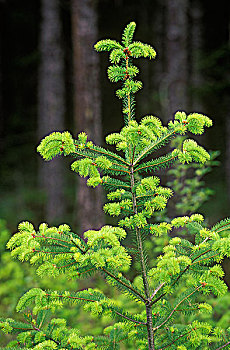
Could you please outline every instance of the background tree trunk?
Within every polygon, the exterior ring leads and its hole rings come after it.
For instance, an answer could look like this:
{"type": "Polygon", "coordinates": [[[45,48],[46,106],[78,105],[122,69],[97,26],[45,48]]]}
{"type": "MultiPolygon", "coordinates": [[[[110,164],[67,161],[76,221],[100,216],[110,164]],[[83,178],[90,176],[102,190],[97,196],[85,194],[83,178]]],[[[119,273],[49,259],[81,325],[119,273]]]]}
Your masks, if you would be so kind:
{"type": "MultiPolygon", "coordinates": [[[[40,31],[40,50],[41,58],[39,74],[38,99],[38,133],[39,139],[53,131],[62,131],[64,127],[64,62],[63,51],[61,45],[61,21],[59,15],[59,0],[41,0],[41,11],[42,19],[40,31]]],[[[45,212],[46,219],[50,222],[58,221],[63,215],[65,210],[65,206],[63,190],[64,185],[63,174],[63,159],[55,159],[49,163],[40,162],[39,167],[39,178],[41,188],[45,190],[47,196],[45,212]]]]}
{"type": "MultiPolygon", "coordinates": [[[[227,110],[226,117],[225,125],[226,129],[226,147],[225,156],[226,154],[225,165],[226,177],[227,185],[228,199],[228,203],[230,203],[230,113],[229,100],[229,96],[226,97],[228,98],[225,97],[227,110]]],[[[230,52],[230,17],[229,19],[229,27],[228,36],[229,34],[228,41],[228,48],[230,52]]],[[[225,74],[227,74],[228,78],[227,80],[230,81],[230,74],[229,72],[225,74]]]]}
{"type": "Polygon", "coordinates": [[[154,70],[154,74],[152,74],[153,84],[154,87],[153,94],[155,97],[154,109],[157,101],[157,108],[156,112],[166,121],[168,120],[167,111],[166,104],[167,106],[167,87],[168,89],[167,80],[167,76],[166,71],[167,67],[166,60],[166,39],[165,41],[166,33],[166,18],[165,20],[166,14],[166,5],[165,1],[157,0],[156,5],[157,5],[155,17],[154,21],[152,21],[152,27],[154,40],[152,40],[156,48],[157,53],[157,57],[156,61],[152,65],[154,70]]]}
{"type": "Polygon", "coordinates": [[[190,12],[190,21],[191,33],[190,38],[191,36],[190,49],[191,54],[190,57],[190,78],[189,80],[191,83],[190,99],[190,103],[191,110],[202,113],[203,111],[202,99],[199,95],[199,90],[203,86],[203,82],[202,75],[200,67],[201,58],[201,54],[203,46],[203,24],[202,26],[203,11],[202,6],[199,0],[190,0],[190,6],[189,4],[190,12]]]}
{"type": "Polygon", "coordinates": [[[1,0],[0,1],[0,152],[3,151],[3,139],[4,121],[4,117],[3,98],[3,35],[4,15],[4,9],[5,1],[1,0]]]}
{"type": "MultiPolygon", "coordinates": [[[[74,72],[74,118],[77,132],[84,131],[88,134],[90,140],[97,144],[101,144],[101,100],[99,84],[99,55],[94,52],[93,47],[94,43],[98,40],[97,19],[96,2],[92,0],[72,0],[72,32],[74,56],[73,68],[74,72]]],[[[78,183],[77,202],[78,225],[82,231],[92,228],[100,228],[103,224],[102,197],[102,191],[101,187],[94,189],[87,187],[85,179],[81,178],[78,183]]]]}
{"type": "Polygon", "coordinates": [[[171,118],[174,113],[179,110],[184,110],[186,111],[188,103],[187,87],[188,81],[188,60],[187,53],[188,25],[187,20],[188,0],[166,0],[166,44],[167,74],[165,81],[167,82],[168,100],[166,105],[167,111],[167,119],[171,118]]]}

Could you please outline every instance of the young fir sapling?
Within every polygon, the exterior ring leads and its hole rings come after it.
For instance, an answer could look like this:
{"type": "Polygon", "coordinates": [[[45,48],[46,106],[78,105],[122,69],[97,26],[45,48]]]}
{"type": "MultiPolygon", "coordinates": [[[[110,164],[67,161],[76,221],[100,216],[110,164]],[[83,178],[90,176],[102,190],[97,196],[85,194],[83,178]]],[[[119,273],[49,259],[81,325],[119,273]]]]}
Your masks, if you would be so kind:
{"type": "Polygon", "coordinates": [[[223,280],[224,273],[220,264],[225,256],[230,257],[230,240],[227,235],[230,225],[230,219],[223,220],[210,228],[206,228],[201,214],[174,218],[171,222],[152,222],[154,213],[164,209],[173,193],[171,189],[160,185],[160,178],[154,175],[155,171],[165,170],[177,161],[183,164],[192,162],[205,163],[210,157],[207,151],[192,139],[186,139],[180,147],[176,147],[166,154],[158,156],[156,151],[165,147],[175,136],[190,133],[200,135],[204,132],[204,128],[212,126],[212,121],[206,116],[196,113],[187,114],[183,111],[178,111],[170,122],[165,127],[157,117],[150,115],[143,117],[138,123],[135,117],[135,95],[143,84],[135,78],[140,70],[133,64],[134,59],[141,57],[152,59],[156,56],[155,50],[149,45],[132,40],[136,24],[132,21],[124,30],[121,43],[108,39],[99,41],[95,46],[96,52],[109,51],[111,64],[108,70],[109,81],[123,83],[116,93],[122,102],[122,111],[125,126],[120,131],[106,136],[107,144],[116,146],[114,152],[96,145],[87,139],[87,135],[83,132],[78,135],[76,139],[68,132],[55,132],[44,138],[38,147],[38,151],[45,160],[50,160],[56,156],[62,155],[76,158],[70,167],[81,176],[88,177],[87,184],[93,187],[102,185],[107,192],[108,203],[104,204],[104,211],[114,217],[119,217],[117,226],[106,225],[99,230],[90,230],[80,234],[73,233],[67,224],[49,228],[47,224],[41,224],[37,231],[30,222],[19,223],[19,231],[8,241],[8,246],[12,251],[12,255],[20,260],[28,260],[37,267],[37,273],[42,277],[47,275],[57,277],[63,273],[69,278],[86,278],[96,272],[100,273],[108,284],[119,289],[126,297],[142,306],[142,312],[136,314],[118,305],[116,301],[107,297],[99,290],[90,288],[75,293],[50,291],[46,291],[36,288],[30,290],[19,300],[17,311],[33,310],[25,314],[26,323],[19,322],[10,319],[2,321],[1,326],[6,332],[18,333],[17,340],[9,345],[21,348],[36,349],[119,349],[122,343],[131,343],[134,349],[162,350],[167,349],[227,349],[230,345],[229,329],[224,330],[196,320],[189,324],[180,324],[178,315],[211,312],[211,307],[208,303],[196,301],[198,296],[212,294],[219,296],[225,294],[227,287],[223,280]],[[68,303],[81,303],[85,309],[95,315],[108,315],[117,322],[106,328],[103,335],[97,337],[82,337],[77,329],[68,329],[64,319],[49,319],[49,312],[68,303]],[[151,236],[157,236],[183,228],[179,237],[171,238],[168,245],[164,247],[162,254],[149,265],[149,259],[144,248],[144,241],[151,236]],[[139,285],[134,284],[129,278],[129,270],[131,262],[139,261],[139,285]],[[123,246],[121,242],[128,234],[132,237],[135,245],[131,248],[123,246]],[[186,229],[186,240],[182,235],[186,229]]]}

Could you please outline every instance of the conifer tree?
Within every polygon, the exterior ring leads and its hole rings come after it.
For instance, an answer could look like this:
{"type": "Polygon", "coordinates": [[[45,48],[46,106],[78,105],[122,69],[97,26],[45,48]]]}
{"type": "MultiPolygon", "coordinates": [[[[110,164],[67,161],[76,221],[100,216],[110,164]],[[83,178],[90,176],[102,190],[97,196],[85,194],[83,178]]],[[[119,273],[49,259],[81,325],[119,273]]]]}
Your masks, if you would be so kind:
{"type": "Polygon", "coordinates": [[[142,87],[142,82],[135,79],[139,70],[133,63],[134,59],[141,57],[154,59],[157,53],[150,45],[132,40],[136,24],[132,21],[124,30],[121,43],[108,39],[97,42],[95,46],[96,52],[108,51],[111,64],[108,69],[109,81],[123,84],[115,93],[121,100],[125,126],[119,131],[106,136],[106,143],[115,146],[115,151],[95,145],[89,140],[84,132],[80,133],[75,140],[69,132],[54,132],[44,138],[38,147],[38,151],[44,159],[48,161],[59,155],[75,158],[70,168],[81,176],[86,177],[88,186],[96,187],[102,185],[107,192],[108,201],[104,206],[105,213],[118,218],[117,226],[105,225],[99,230],[88,230],[83,235],[72,232],[68,225],[63,224],[58,227],[49,227],[45,222],[36,230],[30,222],[19,223],[19,231],[8,241],[8,248],[12,250],[12,255],[22,261],[27,260],[37,267],[38,276],[58,276],[64,273],[68,279],[85,278],[94,273],[100,273],[106,282],[113,288],[118,288],[131,302],[140,304],[141,312],[136,313],[119,305],[118,300],[113,300],[97,289],[90,288],[72,293],[68,291],[61,292],[33,288],[20,298],[17,307],[18,311],[24,313],[25,322],[19,322],[11,319],[1,320],[1,328],[6,332],[17,334],[17,339],[9,344],[8,349],[119,349],[122,342],[130,344],[132,349],[153,350],[228,349],[230,345],[230,329],[222,329],[196,319],[198,313],[209,313],[213,311],[209,303],[198,301],[198,296],[212,294],[218,297],[226,293],[227,287],[223,280],[224,273],[220,264],[225,256],[230,257],[230,241],[228,234],[230,227],[230,219],[222,220],[210,228],[204,225],[204,217],[198,213],[187,216],[177,217],[168,222],[152,222],[155,213],[164,209],[173,193],[171,189],[160,184],[160,178],[154,174],[160,170],[165,171],[178,160],[182,164],[195,162],[203,164],[210,159],[209,153],[192,138],[185,139],[181,145],[168,152],[166,146],[178,135],[192,134],[197,135],[203,134],[204,128],[212,125],[210,118],[201,114],[178,111],[167,125],[163,126],[161,120],[151,115],[145,116],[138,122],[135,115],[135,95],[142,87]],[[107,315],[116,322],[105,328],[103,336],[82,336],[77,329],[67,327],[65,320],[51,317],[52,311],[69,303],[83,305],[84,309],[98,316],[107,315]],[[171,238],[160,256],[152,262],[145,250],[144,241],[151,237],[157,237],[175,230],[178,236],[171,238]],[[194,321],[189,324],[179,323],[180,315],[194,314],[194,321]],[[135,264],[138,283],[134,283],[129,277],[130,264],[135,264]],[[132,236],[132,248],[121,243],[128,235],[132,236]]]}

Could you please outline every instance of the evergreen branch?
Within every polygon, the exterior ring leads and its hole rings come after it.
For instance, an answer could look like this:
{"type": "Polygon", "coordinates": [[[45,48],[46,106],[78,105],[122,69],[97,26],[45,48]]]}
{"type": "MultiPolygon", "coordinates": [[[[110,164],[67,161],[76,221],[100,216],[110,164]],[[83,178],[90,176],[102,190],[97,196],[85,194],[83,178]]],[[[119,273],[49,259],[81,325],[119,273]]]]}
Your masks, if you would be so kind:
{"type": "Polygon", "coordinates": [[[128,166],[125,166],[117,163],[111,162],[113,165],[127,169],[129,169],[128,166]]]}
{"type": "Polygon", "coordinates": [[[177,341],[182,338],[191,333],[194,329],[192,329],[186,333],[181,335],[170,343],[169,343],[165,346],[161,347],[158,349],[156,350],[162,350],[166,349],[170,346],[176,343],[176,341],[177,341]]]}
{"type": "MultiPolygon", "coordinates": [[[[148,197],[146,198],[152,198],[152,193],[150,194],[145,194],[137,196],[136,195],[136,199],[144,198],[148,197]]],[[[139,206],[138,204],[137,206],[139,206]]]]}
{"type": "Polygon", "coordinates": [[[130,174],[130,172],[125,170],[117,169],[109,167],[111,168],[107,169],[107,171],[113,170],[111,171],[119,172],[120,174],[120,172],[128,174],[130,174]]]}
{"type": "MultiPolygon", "coordinates": [[[[34,235],[34,239],[36,236],[37,238],[48,239],[62,242],[67,243],[71,243],[69,241],[61,239],[54,237],[50,237],[44,236],[34,235]]],[[[62,246],[67,247],[67,246],[62,245],[62,246]]]]}
{"type": "Polygon", "coordinates": [[[82,151],[81,153],[78,151],[76,151],[72,154],[76,159],[78,155],[80,159],[81,158],[86,158],[94,160],[96,158],[92,155],[88,154],[87,153],[82,151]]]}
{"type": "MultiPolygon", "coordinates": [[[[23,328],[12,326],[11,325],[12,329],[16,330],[25,331],[32,331],[34,330],[40,332],[42,331],[40,329],[35,327],[36,326],[32,326],[32,328],[23,328]]],[[[52,338],[47,336],[46,334],[45,337],[45,338],[52,341],[58,345],[60,345],[60,342],[57,341],[52,338]]]]}
{"type": "Polygon", "coordinates": [[[177,309],[176,312],[185,312],[189,310],[190,311],[195,311],[199,310],[199,306],[196,307],[184,309],[177,309]]]}
{"type": "MultiPolygon", "coordinates": [[[[41,320],[38,326],[38,328],[41,328],[43,324],[44,320],[45,322],[46,315],[44,312],[41,320]]],[[[32,312],[31,310],[31,314],[32,316],[32,312]]]]}
{"type": "Polygon", "coordinates": [[[46,336],[44,337],[47,338],[47,339],[52,341],[58,345],[60,345],[60,342],[57,341],[50,337],[46,336]]]}
{"type": "Polygon", "coordinates": [[[63,295],[62,294],[58,295],[54,295],[50,293],[46,293],[47,298],[49,296],[53,298],[66,298],[74,300],[79,300],[89,302],[96,302],[99,300],[95,300],[87,298],[79,297],[75,296],[63,295]]]}
{"type": "MultiPolygon", "coordinates": [[[[105,171],[105,173],[109,173],[114,172],[118,174],[123,173],[129,174],[129,171],[127,170],[119,169],[119,167],[121,167],[127,169],[129,168],[125,166],[120,164],[115,163],[110,161],[111,164],[118,167],[118,169],[110,167],[106,169],[101,169],[105,171]]],[[[93,161],[92,163],[93,165],[97,165],[93,163],[98,158],[96,158],[92,155],[87,154],[85,152],[83,153],[76,152],[72,154],[78,159],[76,156],[76,155],[80,156],[79,158],[82,159],[89,159],[93,161]]]]}
{"type": "Polygon", "coordinates": [[[95,270],[96,272],[96,268],[94,267],[92,268],[91,268],[87,270],[80,272],[77,273],[78,276],[80,276],[80,275],[88,272],[91,271],[95,270]]]}
{"type": "Polygon", "coordinates": [[[74,238],[71,238],[71,242],[84,254],[87,252],[88,248],[84,251],[73,239],[74,238]]]}
{"type": "Polygon", "coordinates": [[[213,226],[211,230],[212,231],[214,231],[218,233],[217,229],[222,228],[226,226],[230,225],[230,220],[229,218],[225,218],[227,219],[222,220],[218,223],[213,226]]]}
{"type": "Polygon", "coordinates": [[[172,156],[168,158],[167,156],[163,156],[156,159],[152,160],[148,162],[143,165],[141,165],[136,168],[135,168],[134,172],[143,171],[147,171],[151,170],[156,169],[158,170],[159,168],[171,165],[172,162],[177,159],[177,156],[172,156]]]}
{"type": "Polygon", "coordinates": [[[146,327],[146,323],[144,322],[138,321],[127,316],[120,313],[120,312],[113,310],[116,314],[126,319],[127,320],[128,320],[136,324],[141,325],[145,325],[146,327]]]}
{"type": "MultiPolygon", "coordinates": [[[[191,265],[187,265],[185,269],[181,272],[174,282],[169,286],[172,287],[173,287],[184,274],[188,271],[191,266],[196,265],[194,264],[189,264],[191,265]]],[[[165,291],[164,293],[163,293],[158,297],[154,300],[151,301],[150,305],[152,306],[154,304],[167,294],[165,291]]],[[[209,249],[209,250],[202,253],[198,256],[192,260],[192,263],[200,257],[205,254],[211,251],[211,249],[209,249]]],[[[216,255],[218,255],[217,253],[216,255]]]]}
{"type": "Polygon", "coordinates": [[[153,298],[157,293],[165,284],[165,282],[164,282],[160,284],[154,291],[151,296],[149,300],[150,302],[150,304],[153,298]]]}
{"type": "Polygon", "coordinates": [[[43,253],[46,254],[69,254],[67,253],[73,254],[73,252],[71,251],[66,251],[68,252],[64,251],[66,252],[60,251],[61,252],[49,251],[45,251],[33,249],[33,252],[43,253]]]}
{"type": "MultiPolygon", "coordinates": [[[[46,293],[46,296],[49,297],[49,296],[53,298],[65,298],[74,300],[78,300],[86,302],[98,302],[98,300],[96,299],[82,298],[84,297],[71,296],[59,294],[60,295],[54,295],[50,293],[46,293]]],[[[113,312],[125,319],[134,323],[138,325],[141,325],[146,326],[146,323],[144,322],[139,321],[134,319],[129,316],[125,315],[120,312],[116,310],[115,309],[116,306],[110,305],[110,308],[111,306],[113,312]]]]}
{"type": "MultiPolygon", "coordinates": [[[[48,239],[60,241],[63,241],[67,243],[68,243],[70,242],[66,241],[52,237],[48,237],[44,236],[35,235],[33,236],[37,238],[48,239]]],[[[58,243],[58,245],[66,248],[70,248],[70,247],[60,243],[58,243]]]]}
{"type": "MultiPolygon", "coordinates": [[[[204,255],[209,252],[213,250],[211,249],[206,250],[205,252],[203,252],[195,258],[191,261],[193,262],[203,255],[204,255]]],[[[191,254],[190,254],[189,258],[191,258],[193,254],[194,255],[196,253],[194,252],[191,254]]]]}
{"type": "Polygon", "coordinates": [[[166,135],[160,138],[158,138],[158,140],[150,145],[151,146],[146,147],[141,153],[135,160],[133,164],[135,166],[140,160],[146,156],[153,150],[158,149],[162,144],[166,144],[164,142],[170,141],[170,137],[174,135],[175,136],[176,136],[175,131],[171,131],[173,132],[170,132],[166,135]]]}
{"type": "Polygon", "coordinates": [[[209,257],[207,257],[203,259],[202,259],[195,263],[190,266],[192,266],[196,265],[196,264],[201,262],[202,261],[206,260],[211,259],[214,257],[219,255],[219,253],[215,254],[209,257]]]}
{"type": "Polygon", "coordinates": [[[102,267],[103,268],[100,268],[102,271],[114,279],[121,284],[126,288],[130,290],[139,297],[139,299],[145,302],[147,302],[147,299],[143,296],[136,290],[130,285],[127,284],[120,279],[120,278],[116,276],[106,269],[102,267]]]}
{"type": "MultiPolygon", "coordinates": [[[[227,229],[226,228],[225,226],[229,226],[230,225],[229,223],[222,226],[222,227],[214,231],[214,232],[218,233],[223,231],[227,229]]],[[[212,232],[213,232],[213,231],[212,230],[212,232]]],[[[229,228],[230,228],[230,227],[229,227],[229,228]]]]}
{"type": "MultiPolygon", "coordinates": [[[[74,156],[79,155],[81,159],[82,158],[86,158],[94,160],[97,158],[95,156],[91,155],[88,154],[88,155],[82,152],[83,153],[80,153],[76,151],[76,152],[73,153],[74,156]]],[[[120,167],[122,167],[126,169],[128,169],[128,166],[123,165],[110,161],[113,165],[120,167]]],[[[105,154],[106,156],[108,155],[104,152],[100,152],[101,154],[105,154]]],[[[119,157],[118,160],[120,160],[119,157]]],[[[126,163],[127,165],[129,164],[127,163],[126,163]]],[[[115,169],[110,169],[113,170],[115,169]]],[[[122,171],[121,169],[120,171],[122,171]]]]}
{"type": "Polygon", "coordinates": [[[72,263],[71,263],[61,266],[57,266],[55,265],[56,268],[60,269],[75,265],[76,264],[78,263],[75,261],[72,263]]]}
{"type": "Polygon", "coordinates": [[[30,328],[16,327],[11,325],[12,328],[16,330],[20,330],[27,331],[34,330],[33,326],[32,328],[30,328]]]}
{"type": "Polygon", "coordinates": [[[116,189],[120,187],[121,188],[130,190],[131,189],[129,184],[126,182],[116,179],[106,176],[102,178],[102,184],[106,189],[110,191],[110,190],[115,188],[116,189]]]}
{"type": "Polygon", "coordinates": [[[155,331],[163,326],[171,317],[179,306],[186,300],[191,296],[197,291],[201,288],[203,287],[202,283],[200,286],[196,287],[194,291],[192,292],[187,296],[182,299],[174,308],[169,315],[161,324],[154,328],[152,329],[155,331]]]}
{"type": "MultiPolygon", "coordinates": [[[[225,230],[226,230],[226,226],[229,226],[230,224],[229,219],[225,219],[228,221],[226,223],[224,219],[222,222],[221,220],[221,222],[215,225],[211,230],[212,233],[217,233],[217,234],[225,230]],[[220,225],[223,221],[225,222],[224,224],[220,225]],[[215,228],[216,226],[216,230],[215,228]]],[[[207,241],[211,238],[211,234],[210,236],[207,236],[201,243],[201,245],[207,241]]]]}
{"type": "MultiPolygon", "coordinates": [[[[51,337],[50,337],[46,335],[45,334],[45,338],[54,342],[55,344],[60,345],[61,343],[51,337]]],[[[40,332],[42,330],[37,330],[38,331],[40,332]]],[[[34,327],[34,330],[36,330],[36,329],[34,327]]]]}
{"type": "Polygon", "coordinates": [[[230,345],[230,341],[228,341],[228,342],[220,347],[219,347],[215,350],[219,350],[224,348],[229,345],[230,345]]]}
{"type": "Polygon", "coordinates": [[[129,165],[123,158],[112,152],[107,150],[106,151],[102,151],[104,150],[98,146],[92,145],[94,146],[86,146],[86,148],[87,148],[91,151],[95,152],[96,153],[102,154],[106,156],[108,156],[117,160],[121,162],[122,162],[128,166],[129,165]]]}
{"type": "MultiPolygon", "coordinates": [[[[203,260],[200,260],[197,262],[193,264],[193,262],[197,260],[198,259],[202,256],[210,252],[211,251],[213,250],[210,249],[202,253],[198,256],[192,260],[192,263],[185,268],[181,273],[176,280],[172,285],[173,287],[175,284],[179,279],[188,269],[201,261],[203,260]]],[[[206,258],[204,259],[210,259],[208,258],[210,257],[206,258]]],[[[190,256],[191,258],[191,255],[190,256]]]]}

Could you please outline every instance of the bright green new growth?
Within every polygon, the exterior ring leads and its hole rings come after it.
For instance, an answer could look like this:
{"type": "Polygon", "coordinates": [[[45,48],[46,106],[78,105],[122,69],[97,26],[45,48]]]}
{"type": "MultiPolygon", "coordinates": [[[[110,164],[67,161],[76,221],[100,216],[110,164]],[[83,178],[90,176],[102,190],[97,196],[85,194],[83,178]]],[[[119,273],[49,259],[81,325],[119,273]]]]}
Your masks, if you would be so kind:
{"type": "Polygon", "coordinates": [[[213,327],[207,323],[194,320],[191,324],[179,323],[179,315],[194,314],[194,319],[198,318],[199,313],[212,313],[211,307],[207,302],[197,302],[198,295],[207,295],[211,293],[218,297],[225,294],[227,287],[223,280],[223,270],[219,264],[225,256],[230,257],[230,239],[227,235],[230,225],[230,219],[223,220],[211,228],[206,228],[202,214],[194,214],[187,216],[174,218],[171,222],[152,222],[155,213],[164,209],[173,193],[171,189],[160,185],[160,178],[154,174],[171,166],[177,161],[183,164],[194,162],[203,164],[210,158],[209,153],[192,139],[186,139],[181,145],[158,157],[155,152],[167,145],[178,135],[184,135],[189,132],[199,136],[204,132],[204,128],[213,125],[209,117],[196,113],[187,114],[179,110],[168,124],[164,127],[159,118],[150,115],[142,118],[139,123],[135,119],[135,94],[142,87],[142,83],[134,80],[139,70],[132,64],[135,58],[143,57],[152,59],[157,55],[151,46],[138,42],[133,42],[135,23],[131,22],[124,31],[121,44],[113,40],[101,40],[94,46],[97,51],[109,51],[111,64],[108,70],[108,77],[113,82],[122,82],[122,87],[115,92],[122,102],[125,125],[120,132],[112,133],[106,137],[107,144],[114,145],[117,151],[111,151],[93,144],[83,132],[75,140],[69,132],[55,132],[44,138],[38,148],[39,153],[46,161],[60,155],[76,158],[70,168],[81,176],[88,178],[87,185],[95,187],[101,184],[107,192],[108,203],[104,204],[104,211],[111,216],[118,217],[118,227],[106,225],[99,230],[91,230],[84,232],[83,236],[73,233],[68,225],[62,225],[57,228],[42,223],[37,231],[29,222],[24,222],[19,225],[19,232],[12,237],[8,243],[8,247],[19,260],[28,260],[37,267],[37,273],[42,277],[46,275],[58,277],[62,273],[68,278],[85,278],[96,272],[101,274],[108,283],[126,295],[127,301],[140,304],[141,312],[134,313],[119,305],[118,301],[110,299],[98,290],[90,288],[76,293],[48,291],[33,289],[27,292],[18,303],[18,312],[33,309],[32,313],[27,314],[25,323],[19,323],[13,320],[3,320],[1,326],[5,331],[19,334],[16,341],[10,344],[11,349],[19,343],[21,348],[36,349],[119,349],[122,342],[132,345],[133,349],[149,350],[172,349],[182,350],[203,349],[220,349],[229,347],[229,331],[213,327]],[[104,335],[96,337],[81,337],[78,330],[67,328],[64,320],[54,319],[50,320],[49,309],[53,312],[58,308],[68,304],[81,303],[86,311],[98,316],[107,315],[117,322],[105,329],[104,335]],[[150,237],[157,237],[170,233],[172,237],[160,256],[149,266],[143,242],[150,237]],[[128,272],[132,262],[140,269],[136,272],[138,285],[130,280],[128,272]],[[134,241],[132,247],[125,247],[120,243],[129,233],[134,241]]]}

